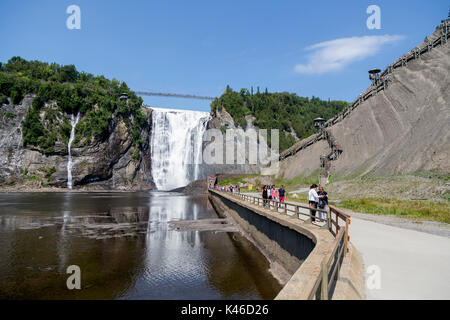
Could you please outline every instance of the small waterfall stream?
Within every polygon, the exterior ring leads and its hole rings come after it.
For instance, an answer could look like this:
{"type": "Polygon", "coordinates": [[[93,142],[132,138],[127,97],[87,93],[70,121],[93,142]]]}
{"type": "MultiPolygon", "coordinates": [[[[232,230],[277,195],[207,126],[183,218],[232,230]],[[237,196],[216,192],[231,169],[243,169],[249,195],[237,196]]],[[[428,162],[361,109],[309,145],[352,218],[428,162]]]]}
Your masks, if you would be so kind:
{"type": "Polygon", "coordinates": [[[190,182],[201,178],[202,138],[211,115],[207,112],[178,110],[153,108],[152,115],[151,157],[152,177],[158,190],[169,190],[185,186],[190,182]]]}
{"type": "Polygon", "coordinates": [[[75,128],[80,118],[80,114],[78,112],[76,116],[76,118],[72,113],[71,116],[70,122],[71,126],[71,132],[68,144],[68,152],[67,173],[67,178],[68,176],[67,183],[67,188],[72,189],[72,169],[73,165],[71,153],[71,145],[74,139],[75,133],[75,128]]]}

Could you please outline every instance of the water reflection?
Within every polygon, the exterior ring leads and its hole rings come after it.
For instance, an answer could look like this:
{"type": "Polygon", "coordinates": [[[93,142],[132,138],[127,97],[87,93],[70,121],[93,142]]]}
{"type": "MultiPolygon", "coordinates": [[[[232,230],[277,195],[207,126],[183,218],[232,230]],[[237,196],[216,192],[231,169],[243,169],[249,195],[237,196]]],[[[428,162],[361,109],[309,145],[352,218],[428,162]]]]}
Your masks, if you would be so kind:
{"type": "Polygon", "coordinates": [[[0,298],[21,299],[229,299],[272,299],[281,288],[268,272],[268,263],[250,243],[233,233],[189,230],[181,232],[171,229],[168,221],[218,218],[205,196],[193,197],[175,193],[154,192],[150,193],[46,193],[34,194],[30,193],[0,194],[0,298]],[[82,274],[82,290],[68,290],[66,286],[66,268],[73,264],[80,266],[82,274]]]}

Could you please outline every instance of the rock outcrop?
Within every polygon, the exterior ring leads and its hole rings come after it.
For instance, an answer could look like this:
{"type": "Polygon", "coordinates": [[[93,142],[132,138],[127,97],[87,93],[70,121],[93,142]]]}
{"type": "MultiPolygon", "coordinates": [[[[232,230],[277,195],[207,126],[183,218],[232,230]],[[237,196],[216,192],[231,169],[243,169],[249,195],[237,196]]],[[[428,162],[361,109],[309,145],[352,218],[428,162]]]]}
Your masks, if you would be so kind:
{"type": "MultiPolygon", "coordinates": [[[[73,166],[72,170],[73,182],[73,188],[96,189],[120,189],[124,190],[137,189],[153,189],[154,185],[152,180],[149,138],[151,131],[151,109],[142,107],[147,117],[148,125],[141,132],[142,143],[140,147],[133,145],[131,134],[121,118],[113,116],[106,135],[96,136],[80,145],[72,144],[72,156],[73,166]]],[[[23,146],[22,139],[22,122],[32,102],[34,95],[28,94],[19,105],[5,104],[0,107],[1,124],[0,129],[0,185],[18,188],[26,187],[35,188],[50,186],[66,188],[67,184],[67,169],[68,155],[67,146],[61,142],[56,143],[53,151],[47,154],[35,146],[23,146]]],[[[61,113],[60,118],[69,117],[69,115],[61,113]]],[[[48,108],[44,108],[42,118],[48,108]]]]}
{"type": "Polygon", "coordinates": [[[197,195],[206,194],[208,193],[208,188],[206,179],[201,179],[203,180],[197,180],[190,182],[187,186],[183,188],[183,192],[187,194],[197,195]]]}
{"type": "MultiPolygon", "coordinates": [[[[233,137],[226,134],[226,130],[230,129],[231,130],[241,129],[236,126],[233,117],[227,112],[225,108],[221,108],[212,113],[212,118],[208,123],[207,129],[214,129],[221,130],[223,141],[223,164],[219,164],[205,165],[205,172],[211,175],[226,173],[231,174],[253,174],[260,173],[262,167],[265,167],[259,163],[255,164],[249,164],[249,146],[245,144],[239,143],[237,138],[235,143],[233,137]],[[226,144],[232,145],[230,144],[236,144],[234,157],[234,164],[228,163],[226,157],[226,144]],[[245,164],[238,164],[237,160],[240,156],[245,160],[245,164]]],[[[246,118],[247,124],[247,128],[244,130],[253,129],[257,129],[251,124],[255,117],[247,116],[246,118]]],[[[208,144],[206,143],[204,147],[208,144]]]]}

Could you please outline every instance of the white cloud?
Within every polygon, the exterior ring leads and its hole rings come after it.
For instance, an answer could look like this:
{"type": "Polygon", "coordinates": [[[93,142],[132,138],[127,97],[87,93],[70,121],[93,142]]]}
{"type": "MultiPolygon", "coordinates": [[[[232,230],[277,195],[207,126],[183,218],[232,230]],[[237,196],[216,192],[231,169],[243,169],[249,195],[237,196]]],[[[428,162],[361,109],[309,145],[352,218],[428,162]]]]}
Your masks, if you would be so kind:
{"type": "Polygon", "coordinates": [[[383,44],[395,42],[403,39],[403,36],[393,35],[384,35],[380,36],[369,36],[342,38],[315,44],[306,48],[309,51],[314,51],[309,56],[309,61],[305,64],[297,64],[294,69],[296,73],[316,74],[320,74],[328,72],[340,70],[351,63],[376,54],[383,44]]]}

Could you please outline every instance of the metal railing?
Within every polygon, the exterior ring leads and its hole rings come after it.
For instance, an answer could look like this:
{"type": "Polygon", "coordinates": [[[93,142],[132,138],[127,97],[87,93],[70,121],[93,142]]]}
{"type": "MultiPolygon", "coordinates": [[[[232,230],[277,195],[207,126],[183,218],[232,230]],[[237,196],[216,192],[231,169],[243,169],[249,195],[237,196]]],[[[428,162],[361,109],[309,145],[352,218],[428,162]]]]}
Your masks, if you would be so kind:
{"type": "Polygon", "coordinates": [[[333,294],[336,283],[339,278],[339,274],[342,262],[346,254],[347,250],[346,232],[341,229],[338,233],[336,237],[336,243],[331,254],[327,257],[325,257],[321,263],[321,269],[320,273],[315,282],[313,289],[310,294],[309,299],[324,300],[331,299],[333,294]]]}
{"type": "Polygon", "coordinates": [[[315,219],[319,221],[327,221],[327,225],[330,226],[328,216],[327,218],[323,218],[310,214],[302,212],[300,209],[306,209],[324,213],[328,214],[328,210],[318,209],[313,209],[306,205],[297,204],[293,203],[282,202],[270,199],[264,199],[260,197],[251,196],[247,194],[226,192],[232,195],[254,204],[261,206],[273,212],[276,212],[281,214],[285,214],[289,216],[296,216],[299,220],[301,215],[307,216],[312,219],[315,219]],[[288,212],[294,213],[292,215],[288,215],[288,212]]]}
{"type": "Polygon", "coordinates": [[[314,299],[326,300],[331,299],[334,288],[339,277],[340,268],[343,260],[348,250],[349,234],[350,217],[337,208],[329,205],[329,218],[330,216],[329,230],[335,235],[336,243],[331,254],[328,259],[324,258],[321,265],[321,272],[316,282],[310,299],[314,299]],[[343,221],[343,225],[338,224],[341,219],[343,221]],[[333,213],[335,218],[333,220],[333,213]]]}
{"type": "Polygon", "coordinates": [[[350,216],[344,213],[339,209],[333,206],[328,206],[328,210],[318,209],[311,209],[308,205],[286,202],[282,202],[270,199],[265,199],[243,193],[239,193],[220,190],[209,188],[212,190],[225,193],[268,210],[277,213],[300,219],[300,214],[319,221],[326,221],[325,225],[335,238],[335,245],[330,255],[324,258],[321,264],[321,271],[310,294],[309,299],[316,299],[327,300],[331,298],[336,282],[339,278],[339,273],[342,262],[348,250],[349,234],[350,216]],[[326,218],[322,218],[314,215],[302,212],[300,209],[306,209],[318,212],[326,213],[326,218]],[[290,216],[288,212],[294,213],[290,216]]]}

